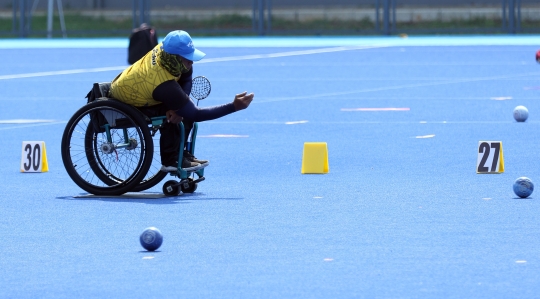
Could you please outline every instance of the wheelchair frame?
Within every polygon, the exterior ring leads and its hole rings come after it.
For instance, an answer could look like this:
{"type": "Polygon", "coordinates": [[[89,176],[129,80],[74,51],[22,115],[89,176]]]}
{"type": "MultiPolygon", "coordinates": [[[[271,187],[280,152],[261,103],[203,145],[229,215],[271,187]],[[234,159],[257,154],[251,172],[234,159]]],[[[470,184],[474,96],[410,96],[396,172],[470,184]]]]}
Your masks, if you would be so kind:
{"type": "MultiPolygon", "coordinates": [[[[171,176],[179,177],[180,181],[178,182],[171,180],[167,181],[163,186],[163,192],[165,195],[172,196],[177,195],[181,192],[186,193],[193,193],[197,188],[197,184],[205,179],[204,174],[204,169],[209,165],[207,164],[191,171],[187,171],[181,167],[181,163],[183,160],[183,154],[185,135],[184,125],[181,121],[179,124],[180,136],[180,142],[177,172],[170,173],[171,176]],[[196,174],[199,177],[196,179],[192,179],[191,176],[196,174]]],[[[198,128],[198,123],[194,123],[191,135],[191,140],[186,147],[189,152],[194,156],[195,144],[198,128]]],[[[152,125],[152,129],[154,132],[158,130],[165,120],[166,117],[163,116],[151,118],[152,125]]]]}

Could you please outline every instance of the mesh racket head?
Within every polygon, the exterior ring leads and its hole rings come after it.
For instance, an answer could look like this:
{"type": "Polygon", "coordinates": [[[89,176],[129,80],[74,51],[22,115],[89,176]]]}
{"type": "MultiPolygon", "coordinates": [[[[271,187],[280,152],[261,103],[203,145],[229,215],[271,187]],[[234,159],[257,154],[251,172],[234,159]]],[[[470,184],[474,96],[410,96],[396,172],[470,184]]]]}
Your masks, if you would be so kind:
{"type": "Polygon", "coordinates": [[[192,79],[192,84],[191,95],[194,99],[199,100],[205,99],[210,94],[211,90],[211,86],[210,82],[206,77],[202,76],[198,76],[192,79]]]}

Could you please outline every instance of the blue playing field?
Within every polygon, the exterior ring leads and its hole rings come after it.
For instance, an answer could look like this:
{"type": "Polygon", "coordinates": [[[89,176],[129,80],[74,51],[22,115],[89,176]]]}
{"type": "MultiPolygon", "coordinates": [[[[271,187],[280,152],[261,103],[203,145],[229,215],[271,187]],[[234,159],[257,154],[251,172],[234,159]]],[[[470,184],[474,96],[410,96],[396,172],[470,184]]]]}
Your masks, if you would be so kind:
{"type": "Polygon", "coordinates": [[[127,40],[0,40],[0,56],[5,57],[0,68],[0,137],[4,155],[0,158],[2,255],[0,262],[0,298],[536,298],[540,292],[540,190],[523,200],[512,193],[513,180],[524,175],[540,186],[539,150],[540,68],[533,56],[540,47],[540,36],[504,37],[461,37],[359,38],[194,38],[195,45],[208,55],[194,66],[195,75],[205,75],[212,83],[212,95],[201,103],[202,107],[230,102],[237,92],[255,92],[254,103],[246,110],[200,125],[196,156],[212,161],[195,193],[174,197],[162,197],[161,184],[145,192],[113,197],[89,196],[72,181],[63,167],[59,145],[67,121],[86,101],[85,96],[94,82],[111,81],[127,64],[127,40]],[[479,141],[502,141],[505,171],[501,174],[476,174],[479,141]],[[49,173],[20,173],[22,141],[42,140],[46,143],[49,173]],[[304,142],[327,142],[330,170],[328,174],[300,174],[304,142]],[[139,243],[139,234],[148,226],[159,227],[165,238],[158,252],[145,252],[139,243]],[[511,114],[517,105],[525,105],[531,114],[525,123],[517,123],[511,114]]]}

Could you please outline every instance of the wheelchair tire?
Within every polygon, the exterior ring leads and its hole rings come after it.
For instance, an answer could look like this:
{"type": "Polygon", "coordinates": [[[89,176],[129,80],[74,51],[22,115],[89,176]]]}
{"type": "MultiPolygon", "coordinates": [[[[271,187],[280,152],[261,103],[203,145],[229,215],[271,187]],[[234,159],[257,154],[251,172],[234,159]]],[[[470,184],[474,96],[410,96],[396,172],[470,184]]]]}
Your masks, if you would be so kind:
{"type": "Polygon", "coordinates": [[[168,173],[159,171],[156,173],[151,174],[150,172],[147,173],[147,177],[143,178],[143,179],[138,185],[134,186],[133,190],[131,191],[136,192],[138,192],[146,190],[151,188],[160,183],[165,177],[168,173]]]}
{"type": "Polygon", "coordinates": [[[85,147],[88,151],[86,153],[87,160],[92,170],[97,177],[103,182],[109,186],[113,186],[119,184],[121,180],[117,179],[107,171],[105,165],[100,159],[99,154],[99,146],[98,142],[99,136],[94,130],[92,125],[89,125],[86,131],[85,136],[85,147]]]}
{"type": "Polygon", "coordinates": [[[133,188],[132,192],[138,192],[146,190],[151,188],[155,186],[161,182],[168,174],[167,172],[163,172],[160,170],[162,165],[161,161],[160,152],[160,131],[158,130],[153,137],[153,141],[154,147],[152,161],[146,176],[142,179],[140,183],[133,188]]]}
{"type": "Polygon", "coordinates": [[[63,163],[69,175],[76,184],[84,190],[94,195],[119,195],[131,191],[145,176],[151,164],[153,155],[153,141],[145,120],[135,108],[115,100],[98,100],[85,105],[76,112],[68,122],[62,138],[61,149],[63,163]],[[96,115],[108,115],[114,123],[110,124],[110,138],[112,142],[108,142],[107,131],[98,132],[102,126],[96,125],[97,119],[102,122],[104,117],[96,117],[96,115]]]}
{"type": "Polygon", "coordinates": [[[188,187],[184,187],[186,186],[184,184],[180,184],[180,190],[184,193],[194,193],[197,189],[198,185],[199,184],[192,181],[194,181],[192,177],[188,178],[188,183],[187,181],[188,187]]]}
{"type": "MultiPolygon", "coordinates": [[[[152,136],[154,147],[152,161],[146,175],[139,184],[135,185],[131,191],[132,192],[140,192],[151,188],[160,183],[168,173],[161,171],[160,147],[160,137],[159,130],[152,136]]],[[[100,146],[96,141],[95,132],[89,127],[87,131],[86,144],[86,148],[92,148],[95,156],[96,154],[96,161],[98,161],[98,165],[90,164],[95,174],[105,183],[110,186],[117,184],[122,179],[113,177],[107,169],[107,167],[99,158],[97,154],[100,146]]]]}
{"type": "Polygon", "coordinates": [[[167,196],[176,196],[180,194],[180,189],[177,184],[179,184],[177,182],[173,180],[166,181],[162,188],[163,193],[167,196]]]}

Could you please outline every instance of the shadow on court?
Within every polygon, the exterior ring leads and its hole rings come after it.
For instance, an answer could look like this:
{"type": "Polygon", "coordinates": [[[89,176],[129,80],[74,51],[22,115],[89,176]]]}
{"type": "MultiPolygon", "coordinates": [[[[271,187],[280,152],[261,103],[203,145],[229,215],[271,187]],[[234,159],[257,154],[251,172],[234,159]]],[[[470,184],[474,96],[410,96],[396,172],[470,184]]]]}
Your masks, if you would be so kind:
{"type": "Polygon", "coordinates": [[[204,193],[184,194],[177,196],[165,196],[164,194],[156,192],[141,192],[139,193],[128,193],[117,196],[103,196],[84,193],[73,196],[64,196],[56,197],[57,199],[70,200],[85,200],[83,201],[93,200],[109,202],[136,203],[151,204],[169,204],[188,203],[191,201],[204,201],[223,200],[227,201],[244,200],[241,197],[235,198],[220,197],[206,198],[204,193]]]}

